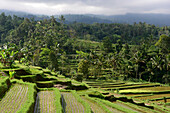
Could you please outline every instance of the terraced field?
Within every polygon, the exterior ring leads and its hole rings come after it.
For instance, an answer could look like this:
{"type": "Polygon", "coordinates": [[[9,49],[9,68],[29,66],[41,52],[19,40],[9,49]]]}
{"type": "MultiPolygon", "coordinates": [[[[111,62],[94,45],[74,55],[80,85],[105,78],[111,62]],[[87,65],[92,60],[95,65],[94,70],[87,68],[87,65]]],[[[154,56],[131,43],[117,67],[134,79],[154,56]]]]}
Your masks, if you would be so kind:
{"type": "Polygon", "coordinates": [[[100,105],[100,104],[87,98],[83,96],[82,99],[89,104],[93,112],[94,113],[107,113],[100,105]]]}
{"type": "MultiPolygon", "coordinates": [[[[6,84],[4,85],[1,84],[1,88],[5,89],[3,93],[7,92],[0,102],[0,113],[14,113],[18,112],[23,113],[29,112],[30,113],[91,113],[91,111],[94,113],[145,113],[170,112],[169,104],[170,102],[170,87],[155,83],[127,83],[119,81],[97,81],[93,82],[86,81],[86,82],[90,88],[85,90],[75,91],[71,90],[60,90],[56,88],[49,88],[48,84],[52,84],[50,87],[54,87],[50,80],[55,77],[47,74],[49,70],[45,70],[46,75],[43,79],[47,81],[37,81],[33,83],[24,82],[19,80],[11,80],[11,83],[6,84]],[[153,108],[151,109],[147,108],[147,104],[153,108]],[[133,102],[140,102],[140,107],[138,104],[133,102]],[[37,93],[37,99],[34,98],[37,93]],[[12,87],[9,89],[9,88],[12,83],[12,87]],[[36,87],[39,89],[36,91],[36,87]],[[41,91],[38,94],[37,91],[41,91]],[[127,98],[127,96],[130,97],[132,98],[127,98]],[[158,94],[161,92],[163,94],[158,94]],[[43,85],[43,87],[39,87],[43,85]],[[36,100],[36,105],[35,103],[36,100]],[[166,107],[165,105],[166,102],[166,107]]],[[[56,80],[60,80],[57,84],[61,83],[60,85],[65,82],[70,84],[70,82],[67,82],[66,78],[62,77],[60,78],[56,78],[56,80]]],[[[81,84],[76,81],[71,81],[75,86],[81,84]]],[[[1,81],[5,81],[5,79],[1,77],[1,81]]],[[[10,82],[10,80],[7,81],[10,82]]]]}
{"type": "Polygon", "coordinates": [[[134,98],[146,100],[149,99],[153,99],[165,97],[170,97],[170,94],[153,94],[155,95],[146,96],[136,97],[134,98]]]}
{"type": "Polygon", "coordinates": [[[119,92],[130,92],[128,91],[135,92],[152,92],[156,91],[154,92],[159,91],[170,91],[170,87],[166,86],[157,87],[153,86],[155,87],[147,87],[143,88],[131,89],[122,90],[119,92]]]}
{"type": "Polygon", "coordinates": [[[136,104],[125,102],[127,103],[115,102],[115,104],[116,104],[122,107],[122,108],[131,110],[131,112],[142,112],[146,113],[149,111],[151,112],[149,113],[160,112],[165,112],[169,111],[166,109],[168,108],[163,106],[165,102],[168,103],[170,102],[170,87],[168,86],[164,86],[160,84],[154,83],[132,83],[114,82],[107,82],[109,83],[103,82],[94,81],[96,82],[89,81],[86,81],[86,83],[90,86],[94,88],[98,88],[97,90],[102,93],[103,91],[103,95],[107,96],[112,95],[118,99],[119,101],[119,98],[126,99],[123,101],[130,101],[126,98],[128,97],[135,98],[131,101],[138,102],[143,102],[144,104],[153,106],[155,110],[148,109],[145,105],[145,107],[134,105],[136,104]],[[157,105],[158,107],[154,106],[157,105]],[[165,96],[166,100],[164,98],[165,96]],[[149,100],[151,101],[148,101],[149,100]]]}
{"type": "Polygon", "coordinates": [[[40,91],[37,95],[35,109],[34,108],[34,113],[56,113],[55,98],[55,96],[54,91],[40,91]]]}
{"type": "Polygon", "coordinates": [[[133,104],[129,102],[117,101],[115,103],[127,109],[131,110],[131,112],[144,113],[160,113],[158,111],[151,109],[150,109],[146,107],[141,106],[133,104]]]}
{"type": "Polygon", "coordinates": [[[16,84],[11,88],[10,89],[5,96],[0,102],[0,109],[1,113],[14,113],[18,111],[22,105],[26,101],[28,90],[28,86],[26,85],[16,84]]]}
{"type": "Polygon", "coordinates": [[[62,102],[63,112],[66,113],[85,113],[85,109],[83,105],[79,102],[77,100],[73,95],[71,92],[61,92],[62,102]]]}
{"type": "MultiPolygon", "coordinates": [[[[164,103],[165,102],[164,99],[159,100],[151,101],[151,103],[155,103],[162,102],[164,103]]],[[[170,100],[170,99],[166,99],[166,103],[167,101],[169,104],[170,100]]]]}

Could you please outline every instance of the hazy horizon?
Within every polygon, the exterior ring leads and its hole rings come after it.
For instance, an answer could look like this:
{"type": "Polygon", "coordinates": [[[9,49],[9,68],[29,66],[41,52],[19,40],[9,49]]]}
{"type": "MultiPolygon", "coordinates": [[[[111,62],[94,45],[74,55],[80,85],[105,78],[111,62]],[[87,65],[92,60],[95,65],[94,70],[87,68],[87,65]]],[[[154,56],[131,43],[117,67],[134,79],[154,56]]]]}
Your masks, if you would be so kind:
{"type": "Polygon", "coordinates": [[[64,0],[66,1],[60,0],[0,0],[1,4],[0,5],[0,9],[25,12],[33,14],[53,15],[68,14],[86,14],[105,15],[123,15],[129,13],[139,13],[146,14],[150,13],[163,14],[170,14],[170,1],[168,0],[144,0],[140,1],[134,0],[104,0],[106,1],[100,0],[92,0],[94,1],[88,0],[64,0]]]}

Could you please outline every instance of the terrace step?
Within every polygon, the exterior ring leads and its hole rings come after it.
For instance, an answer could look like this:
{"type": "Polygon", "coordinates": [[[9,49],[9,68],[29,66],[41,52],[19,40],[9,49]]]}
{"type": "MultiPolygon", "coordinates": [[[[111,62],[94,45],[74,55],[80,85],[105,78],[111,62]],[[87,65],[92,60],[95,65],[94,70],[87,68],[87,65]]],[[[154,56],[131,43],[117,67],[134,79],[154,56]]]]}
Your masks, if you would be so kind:
{"type": "Polygon", "coordinates": [[[106,111],[99,105],[101,104],[99,104],[94,101],[87,99],[87,98],[82,96],[81,98],[89,104],[91,108],[93,113],[106,113],[106,111]]]}
{"type": "Polygon", "coordinates": [[[51,112],[52,113],[56,113],[56,107],[54,99],[55,101],[55,95],[54,91],[40,91],[37,95],[35,109],[34,108],[34,113],[45,113],[43,112],[47,113],[51,112]]]}
{"type": "Polygon", "coordinates": [[[129,102],[126,102],[118,101],[115,103],[118,103],[120,105],[121,104],[127,107],[137,110],[139,112],[146,113],[150,112],[148,113],[156,113],[158,112],[154,110],[146,107],[133,104],[129,102]]]}
{"type": "Polygon", "coordinates": [[[132,89],[139,88],[152,87],[160,86],[160,84],[153,84],[147,85],[149,84],[143,84],[145,85],[141,85],[129,86],[125,87],[111,88],[102,88],[106,90],[110,90],[113,89],[111,90],[116,89],[122,90],[127,89],[132,89]]]}
{"type": "MultiPolygon", "coordinates": [[[[114,85],[108,85],[102,84],[104,85],[100,86],[100,88],[112,88],[116,87],[117,89],[117,87],[130,86],[143,85],[145,84],[122,84],[116,85],[118,84],[114,85]]],[[[93,87],[96,88],[98,86],[93,87]]],[[[149,83],[144,83],[147,84],[149,83]]]]}
{"type": "Polygon", "coordinates": [[[35,97],[33,97],[35,93],[36,93],[34,87],[35,89],[35,85],[20,84],[16,83],[18,84],[13,85],[10,89],[2,99],[0,102],[0,112],[3,113],[7,113],[11,112],[9,113],[21,112],[25,111],[26,112],[32,112],[32,106],[34,103],[33,104],[34,98],[35,97]],[[29,96],[29,100],[28,98],[29,96]]]}
{"type": "Polygon", "coordinates": [[[141,112],[130,107],[119,102],[116,102],[116,104],[124,108],[131,110],[133,112],[140,113],[144,113],[146,112],[141,112]]]}
{"type": "Polygon", "coordinates": [[[63,113],[85,113],[85,109],[83,105],[79,102],[77,100],[73,95],[72,93],[68,92],[61,92],[62,104],[63,109],[63,113]]]}

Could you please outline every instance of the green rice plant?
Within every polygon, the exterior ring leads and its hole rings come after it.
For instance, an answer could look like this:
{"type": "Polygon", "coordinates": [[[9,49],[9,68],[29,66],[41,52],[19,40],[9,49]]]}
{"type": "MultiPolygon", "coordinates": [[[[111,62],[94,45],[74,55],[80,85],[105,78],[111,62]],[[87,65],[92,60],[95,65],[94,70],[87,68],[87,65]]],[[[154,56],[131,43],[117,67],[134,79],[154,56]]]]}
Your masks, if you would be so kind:
{"type": "Polygon", "coordinates": [[[77,91],[71,91],[74,96],[77,100],[79,103],[80,101],[81,105],[82,103],[85,108],[85,112],[87,113],[91,113],[91,109],[88,103],[82,100],[82,98],[75,92],[77,91]]]}
{"type": "Polygon", "coordinates": [[[126,108],[122,107],[117,104],[103,99],[96,98],[94,99],[108,106],[123,112],[128,113],[134,113],[134,112],[126,108]]]}
{"type": "Polygon", "coordinates": [[[61,105],[61,95],[59,89],[55,88],[54,90],[55,98],[56,109],[56,113],[62,113],[63,109],[61,105]]]}
{"type": "Polygon", "coordinates": [[[107,111],[110,112],[107,108],[105,109],[105,108],[102,107],[101,104],[96,102],[97,102],[91,99],[90,97],[87,96],[86,94],[85,96],[81,96],[82,99],[89,104],[92,110],[92,112],[94,112],[94,113],[106,113],[107,111]],[[107,109],[107,110],[106,109],[107,109]]]}
{"type": "Polygon", "coordinates": [[[17,111],[17,113],[32,113],[34,110],[34,106],[36,94],[37,93],[35,87],[36,89],[36,85],[35,84],[27,83],[28,85],[28,90],[26,99],[24,103],[21,107],[20,110],[17,111]]]}
{"type": "MultiPolygon", "coordinates": [[[[119,90],[123,90],[119,92],[124,92],[130,90],[137,90],[135,89],[140,90],[140,87],[141,88],[151,87],[156,86],[160,86],[160,84],[156,83],[158,84],[154,83],[156,84],[149,84],[137,85],[127,86],[123,87],[119,87],[118,86],[119,90]],[[137,89],[138,87],[139,89],[137,89]]],[[[117,89],[117,87],[113,88],[102,88],[106,90],[117,89]]]]}
{"type": "Polygon", "coordinates": [[[156,105],[154,105],[154,110],[158,111],[162,113],[169,113],[169,111],[156,105]]]}
{"type": "Polygon", "coordinates": [[[57,108],[60,108],[61,104],[60,106],[56,106],[56,104],[59,105],[58,102],[59,101],[60,103],[60,99],[56,98],[55,91],[53,90],[47,90],[45,91],[40,91],[37,95],[36,102],[34,110],[34,113],[38,113],[40,112],[45,113],[43,112],[48,113],[48,112],[57,113],[61,113],[62,110],[60,109],[57,110],[57,108]],[[56,102],[58,103],[55,103],[56,102]]]}
{"type": "Polygon", "coordinates": [[[78,113],[79,112],[83,113],[87,111],[87,113],[91,113],[92,112],[88,112],[88,108],[87,110],[85,106],[84,108],[84,105],[80,102],[79,101],[81,100],[77,100],[77,98],[73,95],[72,91],[68,92],[61,92],[62,102],[63,112],[66,113],[66,112],[70,113],[74,112],[78,113]]]}
{"type": "Polygon", "coordinates": [[[32,92],[33,94],[36,90],[35,89],[35,84],[28,84],[30,85],[26,84],[22,84],[18,83],[16,84],[12,87],[10,89],[6,94],[2,100],[0,102],[0,111],[3,112],[12,112],[21,113],[32,112],[33,107],[34,103],[34,95],[31,95],[32,92]]]}
{"type": "Polygon", "coordinates": [[[117,100],[117,102],[121,103],[132,108],[133,109],[137,110],[138,111],[148,113],[148,112],[151,113],[159,113],[159,112],[149,108],[137,105],[127,102],[125,102],[117,100]]]}
{"type": "MultiPolygon", "coordinates": [[[[92,99],[98,103],[99,103],[102,108],[108,113],[112,113],[112,110],[111,112],[109,108],[108,110],[107,104],[100,102],[102,101],[99,101],[103,99],[94,98],[90,98],[92,99]]],[[[117,110],[117,109],[118,108],[114,109],[117,110]]],[[[110,107],[110,106],[109,105],[109,107],[110,107]]],[[[112,107],[111,106],[111,108],[112,108],[112,107]]]]}
{"type": "Polygon", "coordinates": [[[120,94],[144,94],[142,95],[147,94],[165,94],[170,93],[170,90],[166,91],[142,91],[138,90],[134,91],[132,90],[128,90],[130,91],[120,91],[120,94]]]}

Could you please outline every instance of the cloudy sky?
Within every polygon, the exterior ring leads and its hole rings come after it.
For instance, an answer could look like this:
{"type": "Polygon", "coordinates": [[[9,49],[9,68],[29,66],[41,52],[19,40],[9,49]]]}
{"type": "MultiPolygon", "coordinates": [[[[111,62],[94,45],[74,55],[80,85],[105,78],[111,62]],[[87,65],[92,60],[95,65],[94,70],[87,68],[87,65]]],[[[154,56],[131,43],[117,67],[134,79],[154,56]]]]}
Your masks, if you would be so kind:
{"type": "Polygon", "coordinates": [[[170,0],[0,0],[0,9],[7,9],[9,10],[22,11],[37,14],[44,14],[48,15],[63,14],[95,14],[114,15],[118,14],[135,13],[159,13],[170,14],[170,0]]]}

